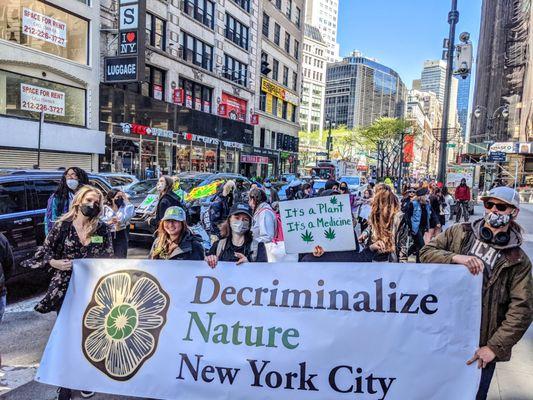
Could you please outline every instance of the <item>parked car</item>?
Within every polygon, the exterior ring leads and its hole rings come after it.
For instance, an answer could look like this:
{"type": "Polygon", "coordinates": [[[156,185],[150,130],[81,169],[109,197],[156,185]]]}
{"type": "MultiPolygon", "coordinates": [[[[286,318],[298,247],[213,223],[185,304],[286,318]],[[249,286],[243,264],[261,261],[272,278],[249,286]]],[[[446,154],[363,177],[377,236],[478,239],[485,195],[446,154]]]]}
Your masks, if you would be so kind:
{"type": "Polygon", "coordinates": [[[136,196],[142,195],[147,193],[151,190],[156,187],[158,179],[151,179],[143,180],[131,183],[125,187],[124,187],[123,191],[131,197],[136,196]]]}
{"type": "Polygon", "coordinates": [[[107,181],[111,187],[115,189],[123,190],[130,184],[139,182],[139,180],[136,176],[128,174],[116,173],[100,173],[99,175],[103,177],[107,181]]]}
{"type": "MultiPolygon", "coordinates": [[[[13,249],[16,263],[14,277],[25,273],[29,273],[33,271],[20,268],[20,263],[34,255],[37,247],[43,244],[45,238],[44,227],[44,221],[48,199],[56,189],[64,172],[62,171],[23,170],[0,170],[0,230],[8,239],[13,249]]],[[[89,174],[90,184],[107,193],[111,188],[104,178],[95,174],[89,174]]]]}
{"type": "MultiPolygon", "coordinates": [[[[155,187],[140,199],[136,198],[132,198],[132,203],[136,205],[136,213],[130,223],[130,238],[131,242],[151,243],[153,240],[154,227],[150,226],[148,222],[149,218],[154,215],[157,205],[157,195],[155,187]]],[[[235,180],[237,184],[241,184],[247,191],[252,183],[245,177],[239,174],[229,173],[196,173],[181,173],[175,178],[180,180],[180,189],[188,193],[194,188],[207,185],[218,180],[226,181],[229,180],[235,180]]],[[[213,197],[214,196],[208,196],[194,202],[195,205],[200,205],[202,215],[207,209],[213,197]]]]}
{"type": "MultiPolygon", "coordinates": [[[[322,179],[316,179],[315,178],[313,187],[316,193],[321,189],[324,189],[325,185],[327,181],[322,179]]],[[[284,185],[278,190],[278,194],[280,198],[280,202],[281,201],[287,200],[287,196],[286,191],[289,187],[290,183],[284,185]]],[[[306,179],[302,179],[302,182],[306,183],[306,179]]]]}

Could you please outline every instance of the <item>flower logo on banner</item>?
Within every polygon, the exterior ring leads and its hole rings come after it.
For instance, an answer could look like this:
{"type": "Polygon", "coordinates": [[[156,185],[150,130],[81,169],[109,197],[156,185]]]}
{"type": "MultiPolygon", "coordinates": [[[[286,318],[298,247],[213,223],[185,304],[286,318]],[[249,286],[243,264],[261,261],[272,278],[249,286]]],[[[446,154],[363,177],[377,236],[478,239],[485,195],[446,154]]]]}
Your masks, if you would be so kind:
{"type": "Polygon", "coordinates": [[[91,364],[113,379],[121,381],[127,380],[133,377],[141,367],[155,352],[160,333],[166,321],[166,315],[169,305],[169,297],[154,277],[144,272],[131,270],[112,273],[101,278],[93,292],[92,298],[84,314],[83,323],[82,345],[84,354],[91,364]]]}

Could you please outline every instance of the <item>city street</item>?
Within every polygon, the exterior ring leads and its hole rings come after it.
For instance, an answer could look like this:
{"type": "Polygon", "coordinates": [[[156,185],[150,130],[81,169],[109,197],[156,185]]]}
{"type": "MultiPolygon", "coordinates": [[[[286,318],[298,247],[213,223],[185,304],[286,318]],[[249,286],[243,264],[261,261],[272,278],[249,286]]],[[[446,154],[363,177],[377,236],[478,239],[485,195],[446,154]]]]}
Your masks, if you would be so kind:
{"type": "MultiPolygon", "coordinates": [[[[55,320],[55,314],[38,314],[33,311],[33,307],[38,300],[39,296],[34,297],[8,306],[4,321],[0,327],[0,351],[2,355],[3,366],[0,370],[0,400],[53,399],[57,393],[55,388],[32,381],[34,375],[51,329],[55,320]]],[[[533,363],[533,326],[513,350],[513,357],[510,362],[498,364],[489,395],[489,400],[525,400],[530,399],[533,392],[533,372],[530,367],[533,363]]],[[[525,205],[519,217],[519,221],[526,230],[524,247],[529,255],[533,257],[533,205],[525,205]]],[[[132,248],[129,253],[131,258],[146,258],[147,250],[142,248],[132,248]]],[[[106,399],[129,399],[127,397],[98,394],[94,398],[95,400],[106,399]]],[[[480,215],[481,211],[479,205],[476,209],[476,215],[480,215]]]]}

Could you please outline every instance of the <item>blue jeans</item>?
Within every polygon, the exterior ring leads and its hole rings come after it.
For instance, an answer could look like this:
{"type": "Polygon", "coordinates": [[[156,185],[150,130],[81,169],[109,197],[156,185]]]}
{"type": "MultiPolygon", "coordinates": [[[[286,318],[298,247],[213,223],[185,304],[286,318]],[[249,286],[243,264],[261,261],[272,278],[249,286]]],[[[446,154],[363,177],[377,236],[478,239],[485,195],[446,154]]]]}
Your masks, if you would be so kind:
{"type": "Polygon", "coordinates": [[[0,298],[0,321],[1,323],[4,314],[7,302],[7,298],[6,295],[1,295],[0,298]]]}

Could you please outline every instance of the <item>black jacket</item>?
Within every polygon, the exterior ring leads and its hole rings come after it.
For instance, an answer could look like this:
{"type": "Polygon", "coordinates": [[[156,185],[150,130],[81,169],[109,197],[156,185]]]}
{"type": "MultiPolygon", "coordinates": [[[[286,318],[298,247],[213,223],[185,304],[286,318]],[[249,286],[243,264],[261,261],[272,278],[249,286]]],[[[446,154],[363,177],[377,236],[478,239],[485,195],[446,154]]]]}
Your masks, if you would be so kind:
{"type": "Polygon", "coordinates": [[[182,207],[186,212],[187,210],[180,197],[173,192],[169,191],[160,198],[157,206],[155,219],[152,220],[152,225],[158,227],[159,223],[164,216],[165,212],[169,207],[176,206],[182,207]]]}
{"type": "Polygon", "coordinates": [[[6,286],[6,282],[9,277],[13,274],[14,270],[14,259],[12,250],[10,245],[7,239],[4,235],[0,233],[0,296],[5,295],[7,291],[6,286]]]}
{"type": "MultiPolygon", "coordinates": [[[[243,246],[237,247],[233,244],[231,238],[227,238],[224,248],[218,258],[218,261],[234,262],[239,261],[235,255],[235,251],[243,254],[247,257],[250,262],[268,262],[265,244],[261,242],[257,244],[257,248],[255,256],[255,260],[253,254],[251,241],[246,242],[243,246]]],[[[208,251],[207,255],[217,255],[217,251],[219,244],[220,240],[216,240],[213,244],[209,251],[208,251]]]]}
{"type": "Polygon", "coordinates": [[[189,231],[187,231],[181,240],[178,246],[173,250],[171,254],[167,255],[156,254],[158,245],[158,238],[154,241],[150,255],[150,259],[179,260],[204,260],[204,250],[201,239],[189,231]]]}

